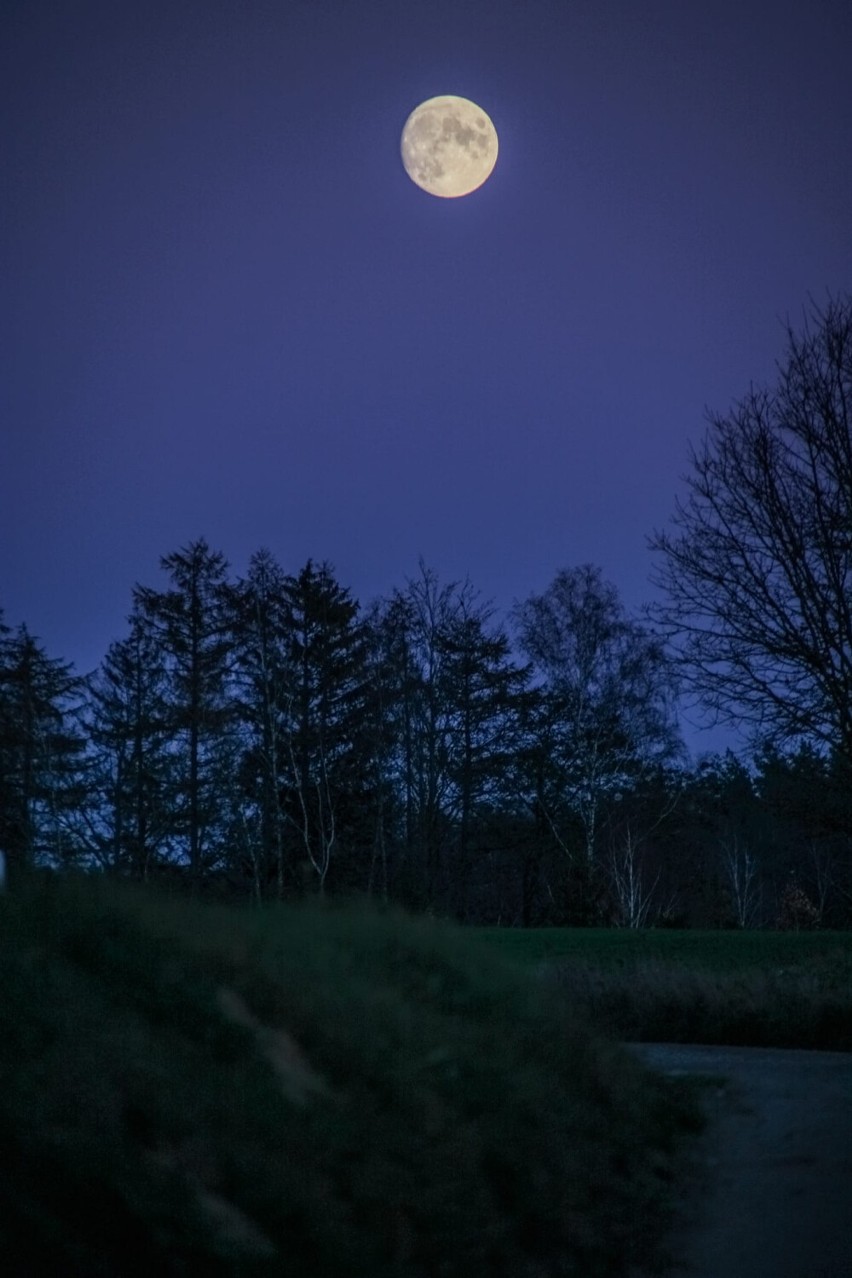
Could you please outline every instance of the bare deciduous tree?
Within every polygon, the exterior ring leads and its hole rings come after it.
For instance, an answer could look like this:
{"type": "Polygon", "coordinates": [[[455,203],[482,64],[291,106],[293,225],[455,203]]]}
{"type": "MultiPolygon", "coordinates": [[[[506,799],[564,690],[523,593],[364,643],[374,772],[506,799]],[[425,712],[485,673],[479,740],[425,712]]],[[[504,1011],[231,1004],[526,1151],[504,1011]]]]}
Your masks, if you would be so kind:
{"type": "Polygon", "coordinates": [[[813,311],[800,336],[788,326],[788,350],[775,391],[752,388],[727,416],[712,415],[702,448],[693,453],[688,498],[676,507],[673,533],[656,532],[650,544],[662,556],[655,580],[668,595],[651,613],[676,643],[688,685],[721,720],[742,723],[782,744],[805,738],[839,750],[852,768],[852,297],[813,311]]]}
{"type": "Polygon", "coordinates": [[[737,926],[742,929],[752,926],[757,918],[760,906],[760,888],[756,858],[748,845],[734,832],[719,840],[727,882],[731,897],[732,910],[737,926]]]}
{"type": "Polygon", "coordinates": [[[547,751],[558,770],[559,795],[549,799],[541,792],[537,798],[557,843],[569,852],[559,832],[558,807],[568,805],[582,825],[585,859],[590,866],[595,857],[597,837],[607,799],[636,785],[642,775],[675,757],[680,747],[674,719],[671,672],[659,641],[627,616],[613,586],[603,580],[600,570],[590,564],[559,572],[545,593],[516,606],[513,615],[521,648],[539,677],[545,705],[544,721],[548,734],[547,751]]]}
{"type": "Polygon", "coordinates": [[[611,839],[607,869],[610,885],[618,911],[617,924],[636,929],[646,925],[660,878],[660,870],[652,879],[648,874],[642,858],[641,841],[628,823],[618,838],[611,839]]]}

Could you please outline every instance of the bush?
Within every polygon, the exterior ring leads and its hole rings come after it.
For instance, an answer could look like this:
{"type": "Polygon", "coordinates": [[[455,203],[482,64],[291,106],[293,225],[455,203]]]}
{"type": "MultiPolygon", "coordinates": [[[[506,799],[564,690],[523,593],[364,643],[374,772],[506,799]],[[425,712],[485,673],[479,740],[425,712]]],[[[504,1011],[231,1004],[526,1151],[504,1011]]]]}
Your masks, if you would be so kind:
{"type": "Polygon", "coordinates": [[[46,880],[0,901],[0,945],[3,951],[0,1123],[0,1222],[6,1273],[82,1275],[255,1275],[288,1273],[323,1278],[369,1272],[372,1278],[468,1275],[612,1275],[649,1254],[663,1221],[680,1136],[697,1122],[695,1105],[593,1034],[574,1008],[457,927],[359,907],[239,909],[172,902],[125,885],[46,880]]]}

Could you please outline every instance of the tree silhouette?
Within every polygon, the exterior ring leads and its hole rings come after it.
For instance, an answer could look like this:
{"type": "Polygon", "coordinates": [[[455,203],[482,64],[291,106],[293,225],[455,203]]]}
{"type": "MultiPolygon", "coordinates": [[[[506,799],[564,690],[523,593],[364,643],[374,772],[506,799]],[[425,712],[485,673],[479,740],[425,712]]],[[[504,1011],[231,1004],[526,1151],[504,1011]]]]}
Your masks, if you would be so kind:
{"type": "Polygon", "coordinates": [[[587,565],[560,572],[542,596],[533,595],[513,610],[519,643],[538,676],[541,702],[535,726],[547,758],[542,760],[536,803],[542,808],[552,833],[570,859],[575,855],[560,832],[561,810],[567,807],[583,828],[583,854],[588,868],[595,861],[597,838],[607,797],[630,788],[648,768],[655,768],[675,756],[680,745],[674,719],[671,672],[658,640],[626,615],[614,587],[603,581],[599,568],[587,565]]]}
{"type": "Polygon", "coordinates": [[[210,860],[215,856],[214,836],[224,810],[233,761],[227,730],[235,715],[228,682],[231,650],[225,558],[211,550],[203,538],[185,548],[160,560],[162,568],[170,575],[171,589],[161,592],[137,586],[134,599],[160,645],[169,677],[169,717],[172,741],[180,771],[178,815],[185,833],[190,882],[197,889],[210,860]]]}
{"type": "Polygon", "coordinates": [[[357,603],[337,581],[328,563],[316,567],[310,559],[297,576],[285,578],[283,585],[287,619],[282,745],[283,749],[284,811],[291,831],[296,837],[296,855],[322,893],[334,858],[353,851],[351,816],[357,794],[368,784],[365,767],[364,719],[367,694],[366,638],[357,603]],[[350,836],[348,850],[341,836],[348,823],[350,836]]]}
{"type": "Polygon", "coordinates": [[[173,754],[169,747],[173,728],[165,654],[159,638],[139,608],[135,606],[129,619],[130,632],[126,639],[112,643],[100,668],[90,681],[88,726],[92,752],[92,783],[101,792],[97,811],[89,822],[90,834],[99,862],[111,870],[128,872],[133,878],[145,880],[156,866],[167,859],[176,832],[174,818],[176,780],[173,754]]]}
{"type": "Polygon", "coordinates": [[[469,582],[441,584],[436,573],[420,561],[420,574],[382,603],[371,622],[382,657],[384,716],[390,733],[385,774],[391,778],[399,812],[402,895],[411,905],[450,908],[460,917],[467,916],[479,821],[502,803],[509,754],[514,741],[517,703],[525,678],[511,660],[507,636],[492,623],[492,613],[469,582]]]}
{"type": "Polygon", "coordinates": [[[246,577],[238,582],[231,593],[231,622],[234,640],[235,682],[242,736],[241,787],[243,794],[243,847],[247,857],[254,897],[259,900],[270,891],[280,900],[292,884],[293,870],[287,855],[282,791],[287,760],[286,709],[293,679],[287,661],[290,622],[285,573],[269,551],[263,549],[252,555],[246,577]],[[246,838],[245,827],[254,826],[246,838]]]}
{"type": "Polygon", "coordinates": [[[687,501],[677,503],[673,532],[656,532],[649,543],[661,555],[654,579],[667,595],[650,613],[675,643],[685,679],[701,701],[723,720],[740,724],[783,745],[809,739],[839,750],[852,771],[852,299],[830,301],[822,312],[815,307],[800,336],[788,326],[788,349],[775,390],[752,389],[726,416],[712,414],[702,447],[693,453],[687,501]]]}
{"type": "Polygon", "coordinates": [[[21,870],[41,865],[61,866],[77,859],[83,850],[75,824],[75,816],[85,800],[83,754],[85,741],[74,719],[83,681],[74,675],[70,664],[48,656],[40,643],[23,625],[12,635],[5,626],[0,629],[0,836],[0,847],[5,852],[10,880],[21,870]]]}

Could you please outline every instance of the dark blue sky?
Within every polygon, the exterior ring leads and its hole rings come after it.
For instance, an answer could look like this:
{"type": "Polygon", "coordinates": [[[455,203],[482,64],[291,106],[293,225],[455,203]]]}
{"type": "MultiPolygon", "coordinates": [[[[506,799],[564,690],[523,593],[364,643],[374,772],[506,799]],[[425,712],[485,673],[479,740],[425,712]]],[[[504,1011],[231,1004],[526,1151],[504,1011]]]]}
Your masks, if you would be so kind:
{"type": "Polygon", "coordinates": [[[771,381],[784,344],[783,320],[799,323],[808,298],[852,289],[852,13],[847,0],[807,4],[614,0],[430,0],[429,5],[345,0],[123,4],[30,0],[7,7],[2,39],[0,598],[8,623],[26,622],[52,652],[89,670],[123,631],[133,583],[160,584],[159,557],[202,535],[242,573],[252,551],[266,544],[290,572],[310,557],[329,560],[363,603],[414,575],[421,554],[443,580],[468,576],[500,609],[546,586],[559,568],[598,563],[632,609],[651,597],[646,534],[667,522],[708,406],[723,411],[754,382],[771,381]],[[399,162],[399,131],[419,101],[446,92],[471,97],[491,115],[500,137],[499,163],[487,184],[466,199],[439,200],[414,187],[399,162]]]}

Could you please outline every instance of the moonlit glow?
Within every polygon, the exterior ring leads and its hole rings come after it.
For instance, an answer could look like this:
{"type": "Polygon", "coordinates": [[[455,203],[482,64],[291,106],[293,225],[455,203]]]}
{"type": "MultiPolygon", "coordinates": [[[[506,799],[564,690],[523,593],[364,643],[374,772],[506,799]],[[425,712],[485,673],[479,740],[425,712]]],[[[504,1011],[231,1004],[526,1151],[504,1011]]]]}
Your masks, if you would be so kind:
{"type": "Polygon", "coordinates": [[[406,121],[401,138],[401,154],[405,170],[414,183],[433,196],[452,198],[468,194],[480,187],[490,175],[496,162],[498,151],[497,133],[489,116],[476,104],[465,98],[450,95],[431,98],[415,108],[406,121]]]}

